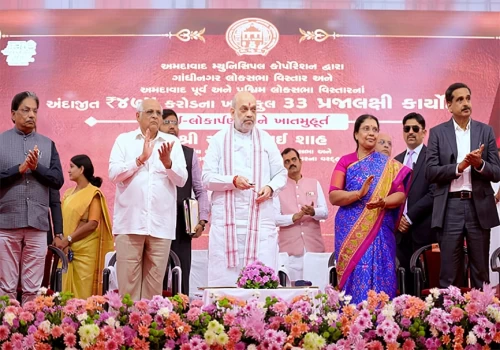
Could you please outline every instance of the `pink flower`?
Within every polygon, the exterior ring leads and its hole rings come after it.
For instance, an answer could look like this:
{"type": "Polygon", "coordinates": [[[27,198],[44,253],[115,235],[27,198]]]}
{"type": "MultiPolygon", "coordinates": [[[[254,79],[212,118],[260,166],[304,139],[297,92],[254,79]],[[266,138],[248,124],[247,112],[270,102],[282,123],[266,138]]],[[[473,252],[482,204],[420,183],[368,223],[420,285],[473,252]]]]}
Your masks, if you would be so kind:
{"type": "Polygon", "coordinates": [[[140,314],[136,312],[132,312],[129,317],[129,322],[132,326],[136,326],[141,322],[141,318],[140,314]]]}
{"type": "Polygon", "coordinates": [[[411,339],[406,339],[403,344],[402,349],[405,350],[414,350],[415,348],[415,342],[411,339]]]}
{"type": "Polygon", "coordinates": [[[229,338],[232,342],[236,343],[237,342],[241,339],[242,334],[240,330],[239,329],[235,327],[231,327],[228,333],[229,338]]]}
{"type": "Polygon", "coordinates": [[[455,322],[459,322],[462,318],[464,313],[462,309],[455,307],[453,307],[450,312],[451,317],[454,323],[455,322]]]}
{"type": "Polygon", "coordinates": [[[64,313],[68,315],[72,315],[76,313],[77,310],[75,305],[71,304],[67,304],[64,308],[64,313]]]}
{"type": "Polygon", "coordinates": [[[51,333],[53,338],[57,338],[61,337],[64,333],[62,327],[58,326],[56,326],[52,328],[51,333]]]}
{"type": "Polygon", "coordinates": [[[25,311],[24,311],[20,313],[19,318],[20,321],[29,322],[33,321],[34,319],[34,315],[32,313],[25,311]]]}
{"type": "Polygon", "coordinates": [[[140,300],[135,303],[135,307],[140,311],[145,312],[148,310],[148,305],[146,301],[144,300],[140,300]]]}
{"type": "Polygon", "coordinates": [[[148,314],[145,314],[141,316],[141,323],[147,327],[149,327],[152,321],[152,316],[148,314]]]}
{"type": "Polygon", "coordinates": [[[76,338],[75,334],[66,334],[64,337],[64,344],[68,347],[74,347],[76,344],[76,338]]]}
{"type": "Polygon", "coordinates": [[[4,342],[6,343],[2,344],[2,348],[0,349],[5,350],[14,350],[11,342],[4,342]]]}
{"type": "Polygon", "coordinates": [[[109,305],[113,308],[117,310],[121,308],[123,306],[121,298],[119,294],[112,291],[108,291],[105,296],[107,300],[109,305]]]}
{"type": "Polygon", "coordinates": [[[0,327],[0,341],[3,341],[7,339],[10,333],[9,328],[7,326],[3,325],[1,326],[0,327]]]}
{"type": "Polygon", "coordinates": [[[180,349],[183,350],[191,350],[191,345],[189,343],[185,343],[183,344],[182,344],[180,349]]]}
{"type": "Polygon", "coordinates": [[[188,312],[187,311],[186,317],[188,321],[192,322],[196,321],[199,317],[201,313],[201,309],[197,307],[191,307],[188,312]]]}
{"type": "Polygon", "coordinates": [[[228,326],[232,326],[234,324],[235,320],[235,315],[233,313],[229,312],[223,316],[223,318],[224,324],[228,326]]]}
{"type": "Polygon", "coordinates": [[[367,344],[366,344],[368,349],[375,350],[383,350],[383,344],[378,341],[373,341],[367,344]]]}
{"type": "Polygon", "coordinates": [[[117,350],[118,348],[118,344],[113,340],[107,340],[105,344],[105,349],[108,350],[117,350]]]}
{"type": "Polygon", "coordinates": [[[203,307],[204,304],[202,300],[193,300],[191,303],[191,307],[196,307],[200,308],[203,307]]]}
{"type": "Polygon", "coordinates": [[[107,325],[103,327],[103,332],[106,338],[112,338],[114,334],[114,329],[108,325],[107,325]]]}

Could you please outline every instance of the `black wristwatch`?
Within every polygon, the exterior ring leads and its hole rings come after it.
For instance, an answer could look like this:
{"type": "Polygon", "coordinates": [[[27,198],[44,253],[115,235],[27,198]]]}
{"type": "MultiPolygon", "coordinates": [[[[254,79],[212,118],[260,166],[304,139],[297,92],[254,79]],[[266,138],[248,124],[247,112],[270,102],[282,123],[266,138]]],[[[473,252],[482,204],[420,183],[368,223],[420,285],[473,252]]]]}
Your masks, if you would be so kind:
{"type": "Polygon", "coordinates": [[[205,220],[204,220],[200,220],[199,223],[202,227],[204,231],[206,224],[209,222],[205,220]]]}

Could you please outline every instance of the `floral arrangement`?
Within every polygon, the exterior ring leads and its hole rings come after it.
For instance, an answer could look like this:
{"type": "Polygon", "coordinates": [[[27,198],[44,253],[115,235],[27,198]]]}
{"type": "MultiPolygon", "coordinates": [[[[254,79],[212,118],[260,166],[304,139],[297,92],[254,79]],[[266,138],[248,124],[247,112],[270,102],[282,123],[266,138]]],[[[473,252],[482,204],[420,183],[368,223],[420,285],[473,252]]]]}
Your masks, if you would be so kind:
{"type": "Polygon", "coordinates": [[[116,293],[91,297],[86,300],[74,299],[68,294],[51,294],[44,290],[35,300],[20,306],[18,302],[4,297],[0,297],[0,346],[1,350],[26,349],[103,349],[107,350],[120,349],[219,349],[303,349],[312,350],[327,349],[489,349],[500,344],[500,302],[489,285],[485,285],[483,292],[474,290],[464,295],[455,287],[434,291],[424,300],[406,295],[390,300],[386,294],[370,292],[367,300],[357,305],[350,303],[351,298],[331,288],[313,298],[306,295],[297,297],[288,303],[277,297],[269,297],[263,302],[255,298],[245,301],[224,296],[205,308],[199,299],[189,304],[186,296],[180,295],[169,298],[155,297],[151,300],[132,301],[127,295],[123,299],[116,293]]]}
{"type": "Polygon", "coordinates": [[[238,278],[237,282],[237,286],[241,288],[250,289],[276,289],[279,284],[279,280],[272,268],[265,266],[261,261],[256,261],[243,268],[238,278]]]}

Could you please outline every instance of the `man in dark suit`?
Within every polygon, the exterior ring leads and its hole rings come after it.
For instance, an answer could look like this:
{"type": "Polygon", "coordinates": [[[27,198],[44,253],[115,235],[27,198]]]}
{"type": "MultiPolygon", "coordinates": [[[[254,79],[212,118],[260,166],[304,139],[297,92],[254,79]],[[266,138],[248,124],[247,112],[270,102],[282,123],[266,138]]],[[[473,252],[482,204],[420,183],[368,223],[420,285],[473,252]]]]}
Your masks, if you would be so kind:
{"type": "Polygon", "coordinates": [[[468,251],[471,285],[476,288],[482,288],[484,282],[489,282],[489,269],[488,265],[490,238],[490,229],[500,224],[491,183],[500,181],[500,163],[493,129],[488,125],[471,119],[471,92],[467,85],[460,83],[454,83],[447,89],[445,96],[449,112],[452,113],[452,119],[431,129],[426,161],[426,176],[429,182],[436,184],[431,227],[438,229],[438,238],[441,254],[440,286],[444,288],[451,285],[460,286],[464,285],[461,269],[464,263],[463,248],[465,236],[468,251]]]}
{"type": "MultiPolygon", "coordinates": [[[[196,238],[200,237],[208,221],[209,211],[209,205],[207,192],[202,183],[201,176],[201,168],[196,154],[193,148],[182,145],[187,167],[188,175],[188,179],[183,188],[177,187],[177,210],[176,239],[172,241],[171,248],[179,257],[181,263],[182,275],[182,284],[181,289],[183,294],[189,295],[189,283],[191,264],[192,249],[191,244],[192,238],[196,238]],[[191,198],[193,190],[199,206],[199,222],[195,228],[196,232],[192,237],[186,233],[186,225],[184,215],[183,200],[186,198],[191,198]]],[[[179,133],[178,121],[178,117],[175,111],[170,109],[164,109],[162,114],[163,122],[160,127],[160,131],[173,135],[178,137],[179,133]]],[[[164,278],[164,290],[166,286],[168,279],[164,278]]]]}
{"type": "Polygon", "coordinates": [[[408,149],[397,155],[395,159],[413,169],[412,177],[410,183],[409,190],[405,207],[396,236],[397,248],[397,257],[401,266],[405,268],[406,272],[405,282],[407,287],[406,294],[414,294],[414,286],[413,277],[410,271],[410,262],[412,254],[417,250],[423,246],[437,242],[435,231],[431,230],[431,219],[433,204],[433,190],[435,185],[429,183],[424,176],[425,172],[425,164],[427,149],[423,142],[427,132],[426,127],[425,120],[422,115],[413,112],[406,115],[403,119],[403,137],[408,149]]]}

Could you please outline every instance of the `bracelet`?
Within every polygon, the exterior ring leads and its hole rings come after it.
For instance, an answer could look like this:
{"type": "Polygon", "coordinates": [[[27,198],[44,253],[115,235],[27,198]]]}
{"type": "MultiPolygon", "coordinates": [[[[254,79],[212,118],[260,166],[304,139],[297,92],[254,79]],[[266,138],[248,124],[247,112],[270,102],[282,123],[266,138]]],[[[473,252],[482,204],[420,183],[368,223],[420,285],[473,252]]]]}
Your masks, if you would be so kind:
{"type": "Polygon", "coordinates": [[[234,182],[232,182],[235,188],[237,188],[236,181],[238,177],[238,175],[236,175],[235,177],[234,175],[233,181],[234,182]]]}
{"type": "Polygon", "coordinates": [[[385,209],[386,207],[386,203],[385,198],[381,200],[383,200],[383,205],[382,209],[385,209]]]}
{"type": "Polygon", "coordinates": [[[357,191],[356,196],[358,201],[362,199],[361,198],[359,191],[357,191]]]}

